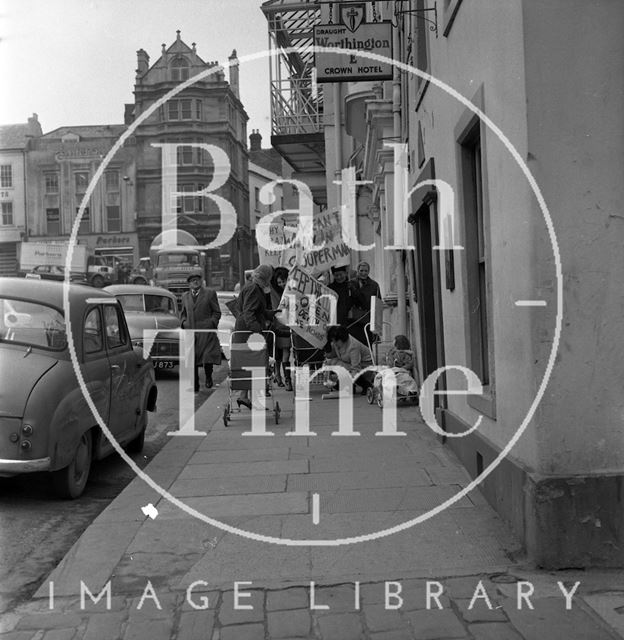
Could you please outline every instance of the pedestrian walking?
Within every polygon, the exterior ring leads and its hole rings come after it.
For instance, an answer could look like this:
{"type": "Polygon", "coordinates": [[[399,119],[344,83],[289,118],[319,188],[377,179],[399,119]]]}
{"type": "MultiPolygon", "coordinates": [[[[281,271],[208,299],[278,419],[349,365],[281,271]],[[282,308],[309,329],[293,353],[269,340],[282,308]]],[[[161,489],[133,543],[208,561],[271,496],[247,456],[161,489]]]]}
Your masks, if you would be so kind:
{"type": "Polygon", "coordinates": [[[380,290],[378,283],[369,277],[370,270],[370,266],[367,262],[363,261],[357,265],[357,277],[350,282],[352,293],[353,305],[351,310],[352,324],[351,333],[356,339],[365,344],[367,343],[367,335],[369,343],[373,343],[376,339],[375,334],[365,326],[371,322],[371,298],[374,297],[381,299],[380,290]]]}
{"type": "MultiPolygon", "coordinates": [[[[202,282],[202,273],[193,271],[187,278],[191,289],[182,296],[181,326],[185,329],[217,329],[221,315],[218,299],[214,290],[203,287],[202,282]]],[[[194,389],[195,393],[199,392],[199,368],[203,366],[205,374],[205,388],[213,388],[213,366],[221,363],[221,349],[218,337],[213,333],[197,332],[195,336],[194,389]]]]}
{"type": "MultiPolygon", "coordinates": [[[[251,333],[262,333],[266,328],[268,324],[280,310],[270,310],[267,304],[266,294],[270,292],[270,284],[273,273],[272,267],[268,265],[261,265],[255,268],[251,275],[251,281],[246,283],[242,288],[238,300],[238,306],[239,314],[236,320],[235,332],[232,338],[232,344],[246,344],[251,333]]],[[[237,402],[239,406],[245,406],[250,409],[252,408],[248,390],[242,390],[237,402]]]]}

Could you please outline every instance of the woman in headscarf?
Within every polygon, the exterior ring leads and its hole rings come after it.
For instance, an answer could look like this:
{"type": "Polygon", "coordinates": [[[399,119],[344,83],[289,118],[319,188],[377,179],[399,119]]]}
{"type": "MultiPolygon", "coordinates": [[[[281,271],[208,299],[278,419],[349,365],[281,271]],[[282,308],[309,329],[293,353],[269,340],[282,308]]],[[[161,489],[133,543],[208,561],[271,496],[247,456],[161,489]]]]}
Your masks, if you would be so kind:
{"type": "MultiPolygon", "coordinates": [[[[236,321],[234,334],[232,338],[232,344],[246,344],[251,333],[260,333],[265,330],[268,321],[272,320],[278,311],[269,309],[267,305],[266,294],[270,289],[270,284],[273,273],[272,267],[268,265],[260,265],[253,271],[251,280],[241,289],[238,301],[239,315],[236,321]]],[[[251,409],[252,405],[249,399],[249,390],[243,390],[237,400],[237,404],[251,409]]]]}

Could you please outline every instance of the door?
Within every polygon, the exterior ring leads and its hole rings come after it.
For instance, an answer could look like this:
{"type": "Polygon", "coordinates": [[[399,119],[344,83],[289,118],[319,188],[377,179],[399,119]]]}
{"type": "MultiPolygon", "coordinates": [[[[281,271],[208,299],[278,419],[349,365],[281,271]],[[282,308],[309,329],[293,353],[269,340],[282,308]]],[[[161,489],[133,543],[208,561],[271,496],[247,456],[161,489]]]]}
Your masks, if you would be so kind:
{"type": "MultiPolygon", "coordinates": [[[[444,365],[444,346],[441,275],[440,265],[442,256],[432,248],[438,244],[437,208],[435,198],[427,198],[426,202],[419,208],[413,218],[416,245],[417,291],[421,338],[424,379],[444,365]]],[[[445,406],[445,396],[435,395],[435,408],[445,406]]],[[[442,390],[446,388],[445,374],[438,378],[437,389],[442,390]]]]}
{"type": "Polygon", "coordinates": [[[137,422],[141,411],[141,364],[133,350],[120,305],[117,302],[103,305],[104,328],[111,380],[110,395],[110,417],[108,425],[110,431],[119,442],[126,442],[136,435],[137,422]]]}

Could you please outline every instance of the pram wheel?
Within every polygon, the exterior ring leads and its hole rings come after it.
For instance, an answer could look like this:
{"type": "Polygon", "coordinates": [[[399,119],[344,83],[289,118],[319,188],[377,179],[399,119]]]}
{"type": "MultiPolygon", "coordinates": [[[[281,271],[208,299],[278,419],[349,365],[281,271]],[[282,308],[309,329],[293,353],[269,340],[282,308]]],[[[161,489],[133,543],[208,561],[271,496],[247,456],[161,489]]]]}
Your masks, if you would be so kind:
{"type": "Polygon", "coordinates": [[[366,397],[368,404],[373,404],[374,400],[374,392],[372,387],[368,387],[366,391],[366,397]]]}
{"type": "Polygon", "coordinates": [[[276,400],[274,408],[275,420],[275,425],[279,424],[281,409],[279,404],[276,400]]]}

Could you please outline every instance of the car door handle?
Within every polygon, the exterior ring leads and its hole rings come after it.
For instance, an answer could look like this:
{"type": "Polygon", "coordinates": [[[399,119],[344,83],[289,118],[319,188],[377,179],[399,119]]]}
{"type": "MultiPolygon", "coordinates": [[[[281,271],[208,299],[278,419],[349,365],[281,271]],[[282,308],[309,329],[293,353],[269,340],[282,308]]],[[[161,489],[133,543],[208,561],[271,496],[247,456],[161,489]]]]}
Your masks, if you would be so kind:
{"type": "Polygon", "coordinates": [[[120,369],[120,365],[114,364],[110,366],[112,372],[113,371],[119,371],[120,369]]]}

